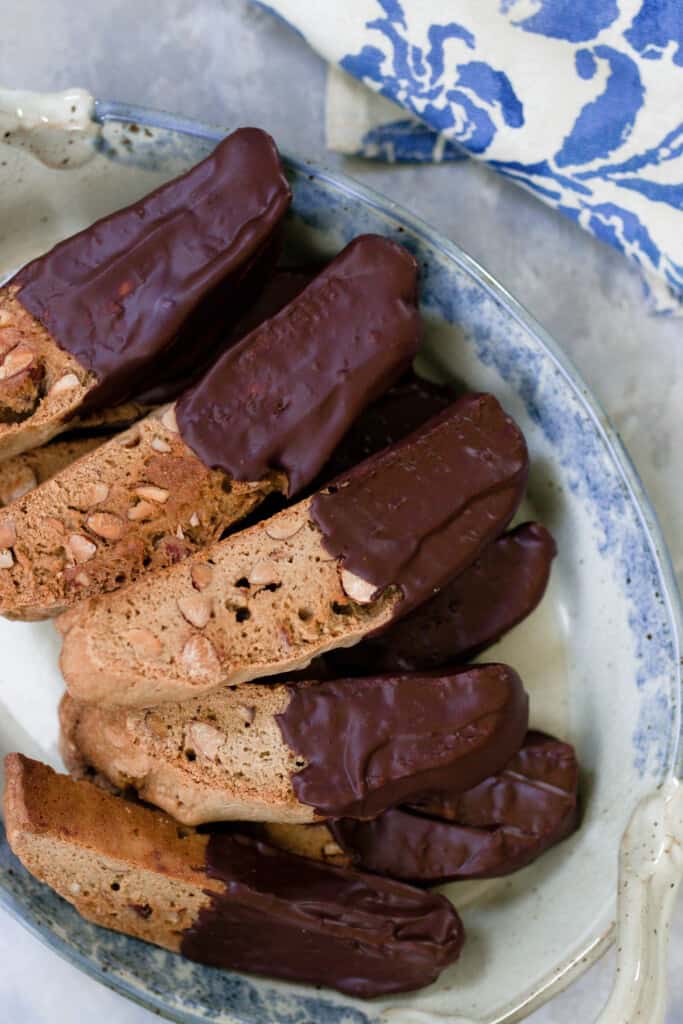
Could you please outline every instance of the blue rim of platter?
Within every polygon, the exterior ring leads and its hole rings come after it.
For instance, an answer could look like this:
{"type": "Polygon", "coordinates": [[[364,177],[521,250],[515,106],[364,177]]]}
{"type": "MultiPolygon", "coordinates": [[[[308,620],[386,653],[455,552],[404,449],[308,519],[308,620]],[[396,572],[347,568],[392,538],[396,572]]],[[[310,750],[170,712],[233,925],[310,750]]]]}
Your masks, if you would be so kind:
{"type": "MultiPolygon", "coordinates": [[[[657,517],[635,468],[607,416],[570,360],[542,327],[510,293],[470,256],[423,221],[377,192],[344,175],[284,154],[285,167],[342,191],[351,199],[357,199],[364,205],[385,214],[457,267],[482,288],[533,338],[574,393],[618,470],[636,511],[663,589],[661,597],[672,628],[673,652],[678,664],[675,675],[678,684],[671,713],[679,727],[667,756],[668,772],[680,778],[683,774],[683,752],[680,709],[683,686],[680,645],[683,634],[683,607],[672,564],[657,517]]],[[[4,888],[0,878],[0,904],[45,945],[91,977],[162,1017],[185,1024],[206,1019],[193,1011],[173,1010],[161,995],[137,989],[124,978],[112,973],[69,944],[68,940],[32,914],[27,915],[25,906],[12,892],[4,888]]],[[[171,131],[211,142],[220,140],[230,130],[223,127],[135,105],[99,100],[95,104],[94,120],[101,123],[116,122],[171,131]]],[[[350,1007],[339,1006],[339,1019],[359,1024],[370,1024],[372,1018],[350,1007]]],[[[311,999],[301,998],[295,1002],[300,1012],[312,1014],[310,1021],[316,1020],[317,993],[311,992],[311,999]]],[[[248,1019],[235,1010],[234,1021],[248,1019]]],[[[234,981],[248,983],[248,979],[235,975],[234,981]]],[[[591,943],[591,949],[603,946],[599,943],[591,943]]],[[[0,823],[0,841],[5,837],[0,823]]],[[[573,964],[566,969],[571,974],[573,964]]]]}

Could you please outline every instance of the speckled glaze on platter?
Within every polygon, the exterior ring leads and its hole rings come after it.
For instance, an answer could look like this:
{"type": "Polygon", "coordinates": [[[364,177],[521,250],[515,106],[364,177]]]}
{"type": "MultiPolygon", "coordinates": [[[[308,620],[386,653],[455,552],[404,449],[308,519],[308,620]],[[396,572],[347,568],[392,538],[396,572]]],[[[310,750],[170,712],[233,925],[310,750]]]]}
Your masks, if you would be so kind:
{"type": "MultiPolygon", "coordinates": [[[[454,245],[395,205],[351,181],[291,159],[286,162],[295,197],[287,234],[291,253],[309,258],[332,254],[357,233],[374,230],[407,244],[420,261],[423,305],[428,327],[419,366],[429,376],[454,378],[496,394],[526,432],[532,459],[529,499],[521,514],[538,516],[555,533],[560,551],[547,597],[536,613],[495,648],[495,658],[509,662],[520,672],[531,694],[533,726],[557,733],[576,744],[583,767],[584,825],[578,834],[515,876],[485,883],[457,883],[443,888],[460,909],[469,937],[462,959],[427,990],[364,1004],[326,991],[219,972],[84,922],[69,905],[30,877],[0,842],[0,901],[53,948],[101,981],[173,1020],[272,1024],[498,1024],[519,1019],[569,981],[609,945],[616,919],[618,854],[622,835],[638,806],[680,772],[680,607],[673,576],[652,510],[618,440],[582,381],[544,332],[490,276],[454,245]]],[[[203,157],[224,131],[154,112],[99,102],[95,113],[103,124],[93,159],[65,171],[47,168],[25,153],[9,152],[9,171],[0,182],[0,216],[8,226],[0,243],[0,275],[98,215],[135,198],[203,157]]],[[[0,753],[16,748],[57,765],[55,707],[61,690],[52,625],[0,623],[4,655],[0,671],[0,753]]],[[[650,839],[652,816],[640,810],[631,827],[631,842],[650,839]]]]}

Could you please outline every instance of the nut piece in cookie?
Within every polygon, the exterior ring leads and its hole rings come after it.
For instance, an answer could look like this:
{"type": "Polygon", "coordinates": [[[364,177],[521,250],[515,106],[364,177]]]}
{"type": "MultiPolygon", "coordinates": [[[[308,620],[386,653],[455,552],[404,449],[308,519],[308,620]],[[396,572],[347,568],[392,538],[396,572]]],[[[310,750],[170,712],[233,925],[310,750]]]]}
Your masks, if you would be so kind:
{"type": "Polygon", "coordinates": [[[273,140],[259,129],[243,128],[230,135],[200,164],[125,209],[116,212],[61,243],[20,270],[0,292],[0,459],[38,446],[64,430],[69,420],[135,399],[150,404],[175,397],[193,376],[202,371],[253,295],[254,289],[271,269],[276,251],[276,230],[290,202],[290,194],[273,140]]]}

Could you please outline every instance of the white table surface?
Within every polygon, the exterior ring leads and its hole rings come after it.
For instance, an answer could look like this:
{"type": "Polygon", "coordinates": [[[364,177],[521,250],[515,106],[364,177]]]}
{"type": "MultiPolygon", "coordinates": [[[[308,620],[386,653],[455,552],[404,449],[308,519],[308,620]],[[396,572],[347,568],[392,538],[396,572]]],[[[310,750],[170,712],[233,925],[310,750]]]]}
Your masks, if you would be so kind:
{"type": "MultiPolygon", "coordinates": [[[[550,331],[572,356],[615,422],[645,482],[662,521],[680,579],[683,572],[683,321],[650,317],[637,273],[622,257],[511,184],[469,161],[450,166],[386,168],[324,153],[324,66],[302,41],[273,18],[242,0],[103,0],[1,0],[0,5],[0,80],[3,85],[51,91],[79,84],[101,97],[150,105],[227,124],[254,123],[271,131],[281,146],[294,153],[340,167],[433,222],[491,271],[550,331]]],[[[157,1018],[98,985],[52,954],[0,910],[0,1019],[8,1024],[56,1024],[100,1020],[113,1024],[149,1024],[157,1018]]],[[[535,1024],[589,1024],[604,1000],[615,968],[611,953],[554,1001],[528,1019],[535,1024]]],[[[670,964],[671,1000],[667,1024],[683,1022],[683,909],[681,905],[673,928],[670,964]]]]}

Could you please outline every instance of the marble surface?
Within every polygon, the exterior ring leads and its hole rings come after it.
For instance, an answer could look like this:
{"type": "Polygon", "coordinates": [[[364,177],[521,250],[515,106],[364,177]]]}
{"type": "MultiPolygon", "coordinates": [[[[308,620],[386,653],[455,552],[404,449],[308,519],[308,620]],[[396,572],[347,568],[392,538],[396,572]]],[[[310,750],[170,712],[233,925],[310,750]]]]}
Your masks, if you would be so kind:
{"type": "MultiPolygon", "coordinates": [[[[683,426],[683,320],[663,320],[649,316],[638,274],[623,258],[511,184],[469,161],[444,167],[388,167],[343,159],[324,150],[324,66],[293,33],[245,0],[117,0],[76,5],[63,0],[7,0],[2,6],[0,73],[3,85],[49,90],[81,85],[102,97],[146,104],[226,124],[253,123],[267,128],[291,152],[341,168],[407,206],[437,226],[491,271],[549,330],[568,351],[614,420],[659,513],[679,577],[683,578],[683,447],[678,440],[683,426]]],[[[0,910],[0,990],[3,1020],[11,1024],[62,1024],[100,1018],[111,1024],[142,1024],[157,1019],[62,963],[0,910]]],[[[571,1024],[592,1020],[607,995],[615,966],[610,954],[549,1005],[527,1019],[534,1024],[571,1024]]],[[[670,959],[671,998],[667,1024],[683,1021],[683,904],[674,923],[670,959]]]]}

